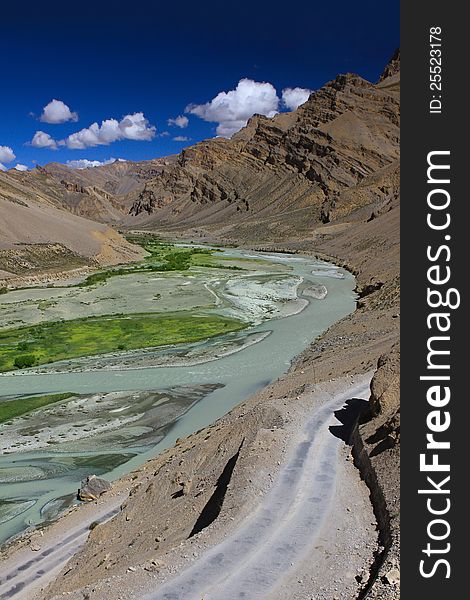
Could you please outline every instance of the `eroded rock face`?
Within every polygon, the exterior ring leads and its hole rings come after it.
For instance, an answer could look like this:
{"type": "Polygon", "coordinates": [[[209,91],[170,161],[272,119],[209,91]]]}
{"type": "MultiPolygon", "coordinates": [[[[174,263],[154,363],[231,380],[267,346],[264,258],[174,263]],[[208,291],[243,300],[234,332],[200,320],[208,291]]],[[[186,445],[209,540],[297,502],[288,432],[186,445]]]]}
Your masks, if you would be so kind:
{"type": "Polygon", "coordinates": [[[400,72],[400,49],[397,49],[387,65],[384,70],[379,80],[381,82],[388,78],[393,76],[400,72]]]}
{"type": "Polygon", "coordinates": [[[385,417],[391,418],[394,417],[399,409],[399,401],[400,349],[395,345],[389,353],[381,356],[378,361],[377,370],[371,382],[371,395],[370,399],[371,411],[374,416],[380,413],[385,417]]]}
{"type": "Polygon", "coordinates": [[[82,501],[90,502],[95,500],[101,496],[104,493],[110,490],[112,486],[107,480],[100,478],[95,475],[91,475],[84,480],[81,485],[80,489],[78,491],[77,498],[82,501]]]}
{"type": "Polygon", "coordinates": [[[225,225],[229,236],[251,239],[285,237],[286,233],[295,230],[299,234],[322,222],[326,223],[375,202],[379,208],[398,193],[396,171],[399,153],[399,96],[398,85],[387,86],[371,84],[357,75],[341,75],[310,96],[309,100],[295,111],[278,115],[272,119],[257,115],[251,118],[247,126],[229,140],[220,138],[204,141],[183,151],[175,163],[164,166],[158,176],[146,182],[144,192],[136,193],[129,213],[150,226],[162,226],[225,225]],[[383,184],[377,186],[377,176],[383,171],[383,184]]]}
{"type": "Polygon", "coordinates": [[[380,531],[380,540],[384,547],[382,555],[383,563],[378,566],[377,575],[370,596],[384,600],[391,600],[399,597],[400,580],[398,571],[400,546],[400,500],[399,496],[400,434],[400,390],[399,386],[400,368],[400,352],[398,344],[395,344],[388,353],[381,356],[378,361],[378,366],[371,383],[370,411],[368,420],[359,427],[361,451],[369,458],[363,461],[363,465],[367,465],[372,476],[369,481],[375,512],[379,519],[380,531]]]}

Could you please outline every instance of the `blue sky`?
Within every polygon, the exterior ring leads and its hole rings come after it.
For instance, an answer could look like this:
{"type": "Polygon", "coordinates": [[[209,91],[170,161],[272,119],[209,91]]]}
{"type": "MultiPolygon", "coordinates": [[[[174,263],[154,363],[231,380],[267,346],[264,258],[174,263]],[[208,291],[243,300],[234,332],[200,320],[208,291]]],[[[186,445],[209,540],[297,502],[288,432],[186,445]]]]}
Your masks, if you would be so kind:
{"type": "MultiPolygon", "coordinates": [[[[3,59],[0,99],[0,148],[11,148],[15,156],[13,160],[3,152],[4,165],[9,168],[19,163],[30,167],[52,161],[64,162],[82,159],[103,161],[112,157],[139,160],[176,153],[186,146],[219,133],[230,135],[254,108],[258,111],[288,110],[287,104],[282,102],[282,91],[288,88],[301,88],[285,97],[292,107],[307,90],[314,90],[341,72],[353,71],[372,81],[377,79],[386,62],[399,43],[399,2],[356,1],[277,3],[254,0],[250,2],[130,2],[82,3],[21,3],[21,9],[3,5],[0,26],[0,43],[3,59]],[[28,145],[38,130],[55,139],[56,149],[28,145]],[[54,98],[62,102],[71,110],[69,121],[52,124],[51,119],[63,121],[68,115],[57,105],[44,117],[43,110],[54,98]],[[74,133],[111,119],[105,128],[70,137],[74,133]],[[169,125],[167,120],[186,115],[178,124],[186,126],[169,125]],[[218,93],[236,91],[211,103],[218,93]],[[236,90],[240,79],[250,80],[236,90]],[[189,138],[180,142],[173,138],[189,138]]],[[[39,136],[39,144],[55,145],[47,137],[39,136]]]]}

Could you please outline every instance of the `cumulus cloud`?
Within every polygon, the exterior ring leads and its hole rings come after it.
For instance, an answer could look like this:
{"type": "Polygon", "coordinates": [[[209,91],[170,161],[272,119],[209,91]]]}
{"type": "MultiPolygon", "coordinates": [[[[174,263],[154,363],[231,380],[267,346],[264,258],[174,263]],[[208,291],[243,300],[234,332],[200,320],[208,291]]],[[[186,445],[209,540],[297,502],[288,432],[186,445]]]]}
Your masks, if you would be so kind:
{"type": "Polygon", "coordinates": [[[78,117],[77,113],[71,111],[69,107],[63,102],[60,100],[54,99],[43,108],[43,112],[40,117],[40,121],[51,124],[58,124],[70,121],[78,121],[78,117]]]}
{"type": "Polygon", "coordinates": [[[31,139],[30,145],[36,148],[47,148],[55,150],[57,149],[57,143],[49,134],[42,131],[36,131],[35,135],[34,135],[32,141],[31,139]]]}
{"type": "Polygon", "coordinates": [[[155,137],[156,131],[155,127],[149,125],[149,121],[145,118],[142,112],[132,114],[128,115],[123,118],[119,124],[119,128],[122,132],[122,136],[124,139],[149,141],[155,137]]]}
{"type": "Polygon", "coordinates": [[[5,163],[12,162],[16,157],[11,147],[5,146],[0,146],[0,161],[1,163],[5,163]]]}
{"type": "Polygon", "coordinates": [[[168,119],[168,125],[171,126],[176,126],[180,128],[184,128],[188,126],[189,120],[186,116],[182,115],[179,116],[175,118],[172,118],[168,119]]]}
{"type": "Polygon", "coordinates": [[[83,169],[96,167],[111,164],[117,161],[121,162],[123,159],[110,158],[110,159],[102,161],[85,159],[70,160],[66,163],[68,167],[79,170],[83,169]]]}
{"type": "Polygon", "coordinates": [[[191,138],[186,136],[178,136],[171,138],[174,140],[172,141],[181,142],[186,142],[191,140],[191,138]]]}
{"type": "Polygon", "coordinates": [[[224,137],[230,137],[246,125],[249,118],[256,114],[261,114],[271,118],[278,112],[279,102],[276,90],[272,84],[264,82],[259,82],[249,79],[241,79],[234,90],[227,92],[221,92],[209,102],[200,105],[192,104],[187,106],[185,112],[196,115],[206,121],[218,123],[217,134],[224,137]]]}
{"type": "Polygon", "coordinates": [[[142,112],[138,112],[131,115],[127,115],[120,121],[113,119],[109,119],[102,121],[101,125],[95,122],[89,127],[81,130],[69,136],[59,144],[65,145],[70,149],[83,149],[100,145],[108,145],[113,142],[125,139],[143,141],[148,141],[154,138],[156,133],[156,128],[148,123],[142,112]]]}
{"type": "Polygon", "coordinates": [[[285,88],[282,92],[282,104],[289,110],[294,110],[307,101],[309,97],[313,90],[297,87],[295,88],[285,88]]]}
{"type": "Polygon", "coordinates": [[[14,168],[15,170],[20,171],[28,171],[28,167],[25,165],[18,163],[14,168]]]}
{"type": "Polygon", "coordinates": [[[7,167],[2,163],[8,163],[13,161],[16,157],[11,147],[5,146],[0,146],[0,171],[7,171],[7,167]]]}

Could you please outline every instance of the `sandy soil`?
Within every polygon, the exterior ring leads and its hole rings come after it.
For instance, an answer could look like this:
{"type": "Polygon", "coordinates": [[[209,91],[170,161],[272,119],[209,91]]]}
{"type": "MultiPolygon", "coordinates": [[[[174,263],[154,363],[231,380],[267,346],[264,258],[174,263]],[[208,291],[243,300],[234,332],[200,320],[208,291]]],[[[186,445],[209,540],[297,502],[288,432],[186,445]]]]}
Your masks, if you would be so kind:
{"type": "MultiPolygon", "coordinates": [[[[338,586],[338,598],[353,597],[370,565],[376,545],[375,522],[367,491],[349,457],[349,451],[342,440],[332,434],[329,427],[341,425],[334,415],[350,398],[367,397],[371,373],[324,384],[299,396],[296,403],[298,410],[292,413],[285,399],[276,399],[272,404],[284,409],[284,426],[265,430],[243,454],[251,464],[244,469],[249,485],[230,487],[224,502],[224,509],[217,520],[198,534],[165,552],[155,552],[155,559],[139,561],[139,556],[130,556],[132,565],[74,592],[77,582],[65,591],[70,598],[122,599],[133,598],[201,598],[238,598],[245,585],[250,585],[250,598],[285,598],[286,589],[290,590],[290,598],[301,598],[314,587],[318,598],[331,598],[326,591],[338,586]],[[332,554],[342,567],[340,571],[329,569],[332,554]],[[231,577],[220,584],[224,569],[231,577]],[[156,584],[167,584],[156,591],[156,584]],[[251,574],[256,565],[256,578],[251,574]],[[234,574],[238,574],[226,589],[234,574]]],[[[97,502],[72,511],[50,527],[27,536],[20,545],[12,546],[0,568],[0,597],[19,599],[54,598],[57,585],[42,594],[39,590],[55,577],[71,555],[85,542],[90,523],[104,518],[121,506],[131,489],[148,482],[149,475],[165,457],[158,457],[136,472],[122,479],[111,492],[97,502]]]]}

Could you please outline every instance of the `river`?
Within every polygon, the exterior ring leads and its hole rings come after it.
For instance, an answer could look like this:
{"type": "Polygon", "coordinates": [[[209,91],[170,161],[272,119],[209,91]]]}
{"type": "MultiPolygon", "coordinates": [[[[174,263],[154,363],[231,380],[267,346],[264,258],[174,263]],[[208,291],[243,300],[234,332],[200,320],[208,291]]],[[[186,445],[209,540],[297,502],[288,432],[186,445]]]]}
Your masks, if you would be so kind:
{"type": "MultiPolygon", "coordinates": [[[[213,422],[251,395],[286,372],[294,359],[320,334],[355,309],[354,277],[345,270],[311,258],[294,255],[224,249],[223,256],[235,259],[263,259],[271,264],[289,268],[289,277],[295,278],[296,310],[285,310],[269,315],[241,334],[227,336],[225,348],[230,352],[216,352],[185,364],[183,359],[173,365],[156,362],[159,366],[121,367],[83,371],[7,374],[0,377],[1,398],[37,393],[73,392],[84,395],[81,399],[39,411],[26,424],[33,432],[22,427],[24,439],[34,442],[30,449],[20,444],[18,450],[10,448],[0,456],[0,543],[28,527],[36,525],[55,517],[60,510],[71,503],[82,478],[94,472],[112,480],[128,472],[174,443],[177,438],[185,436],[213,422]],[[50,443],[49,447],[41,446],[41,431],[52,426],[43,419],[52,421],[65,443],[50,443]],[[112,414],[115,421],[121,417],[122,427],[106,431],[106,416],[112,414]],[[312,297],[311,287],[326,289],[326,296],[312,297]],[[81,426],[87,440],[79,439],[81,426]],[[77,422],[74,409],[83,420],[77,422]]],[[[248,288],[239,284],[250,277],[236,272],[226,275],[224,302],[218,312],[228,314],[251,310],[248,288]]],[[[220,347],[220,339],[192,344],[192,351],[220,347]]],[[[253,276],[267,285],[275,272],[271,269],[253,276]]],[[[10,425],[4,424],[0,429],[7,438],[10,425]]],[[[169,349],[166,354],[179,350],[169,349]]]]}

